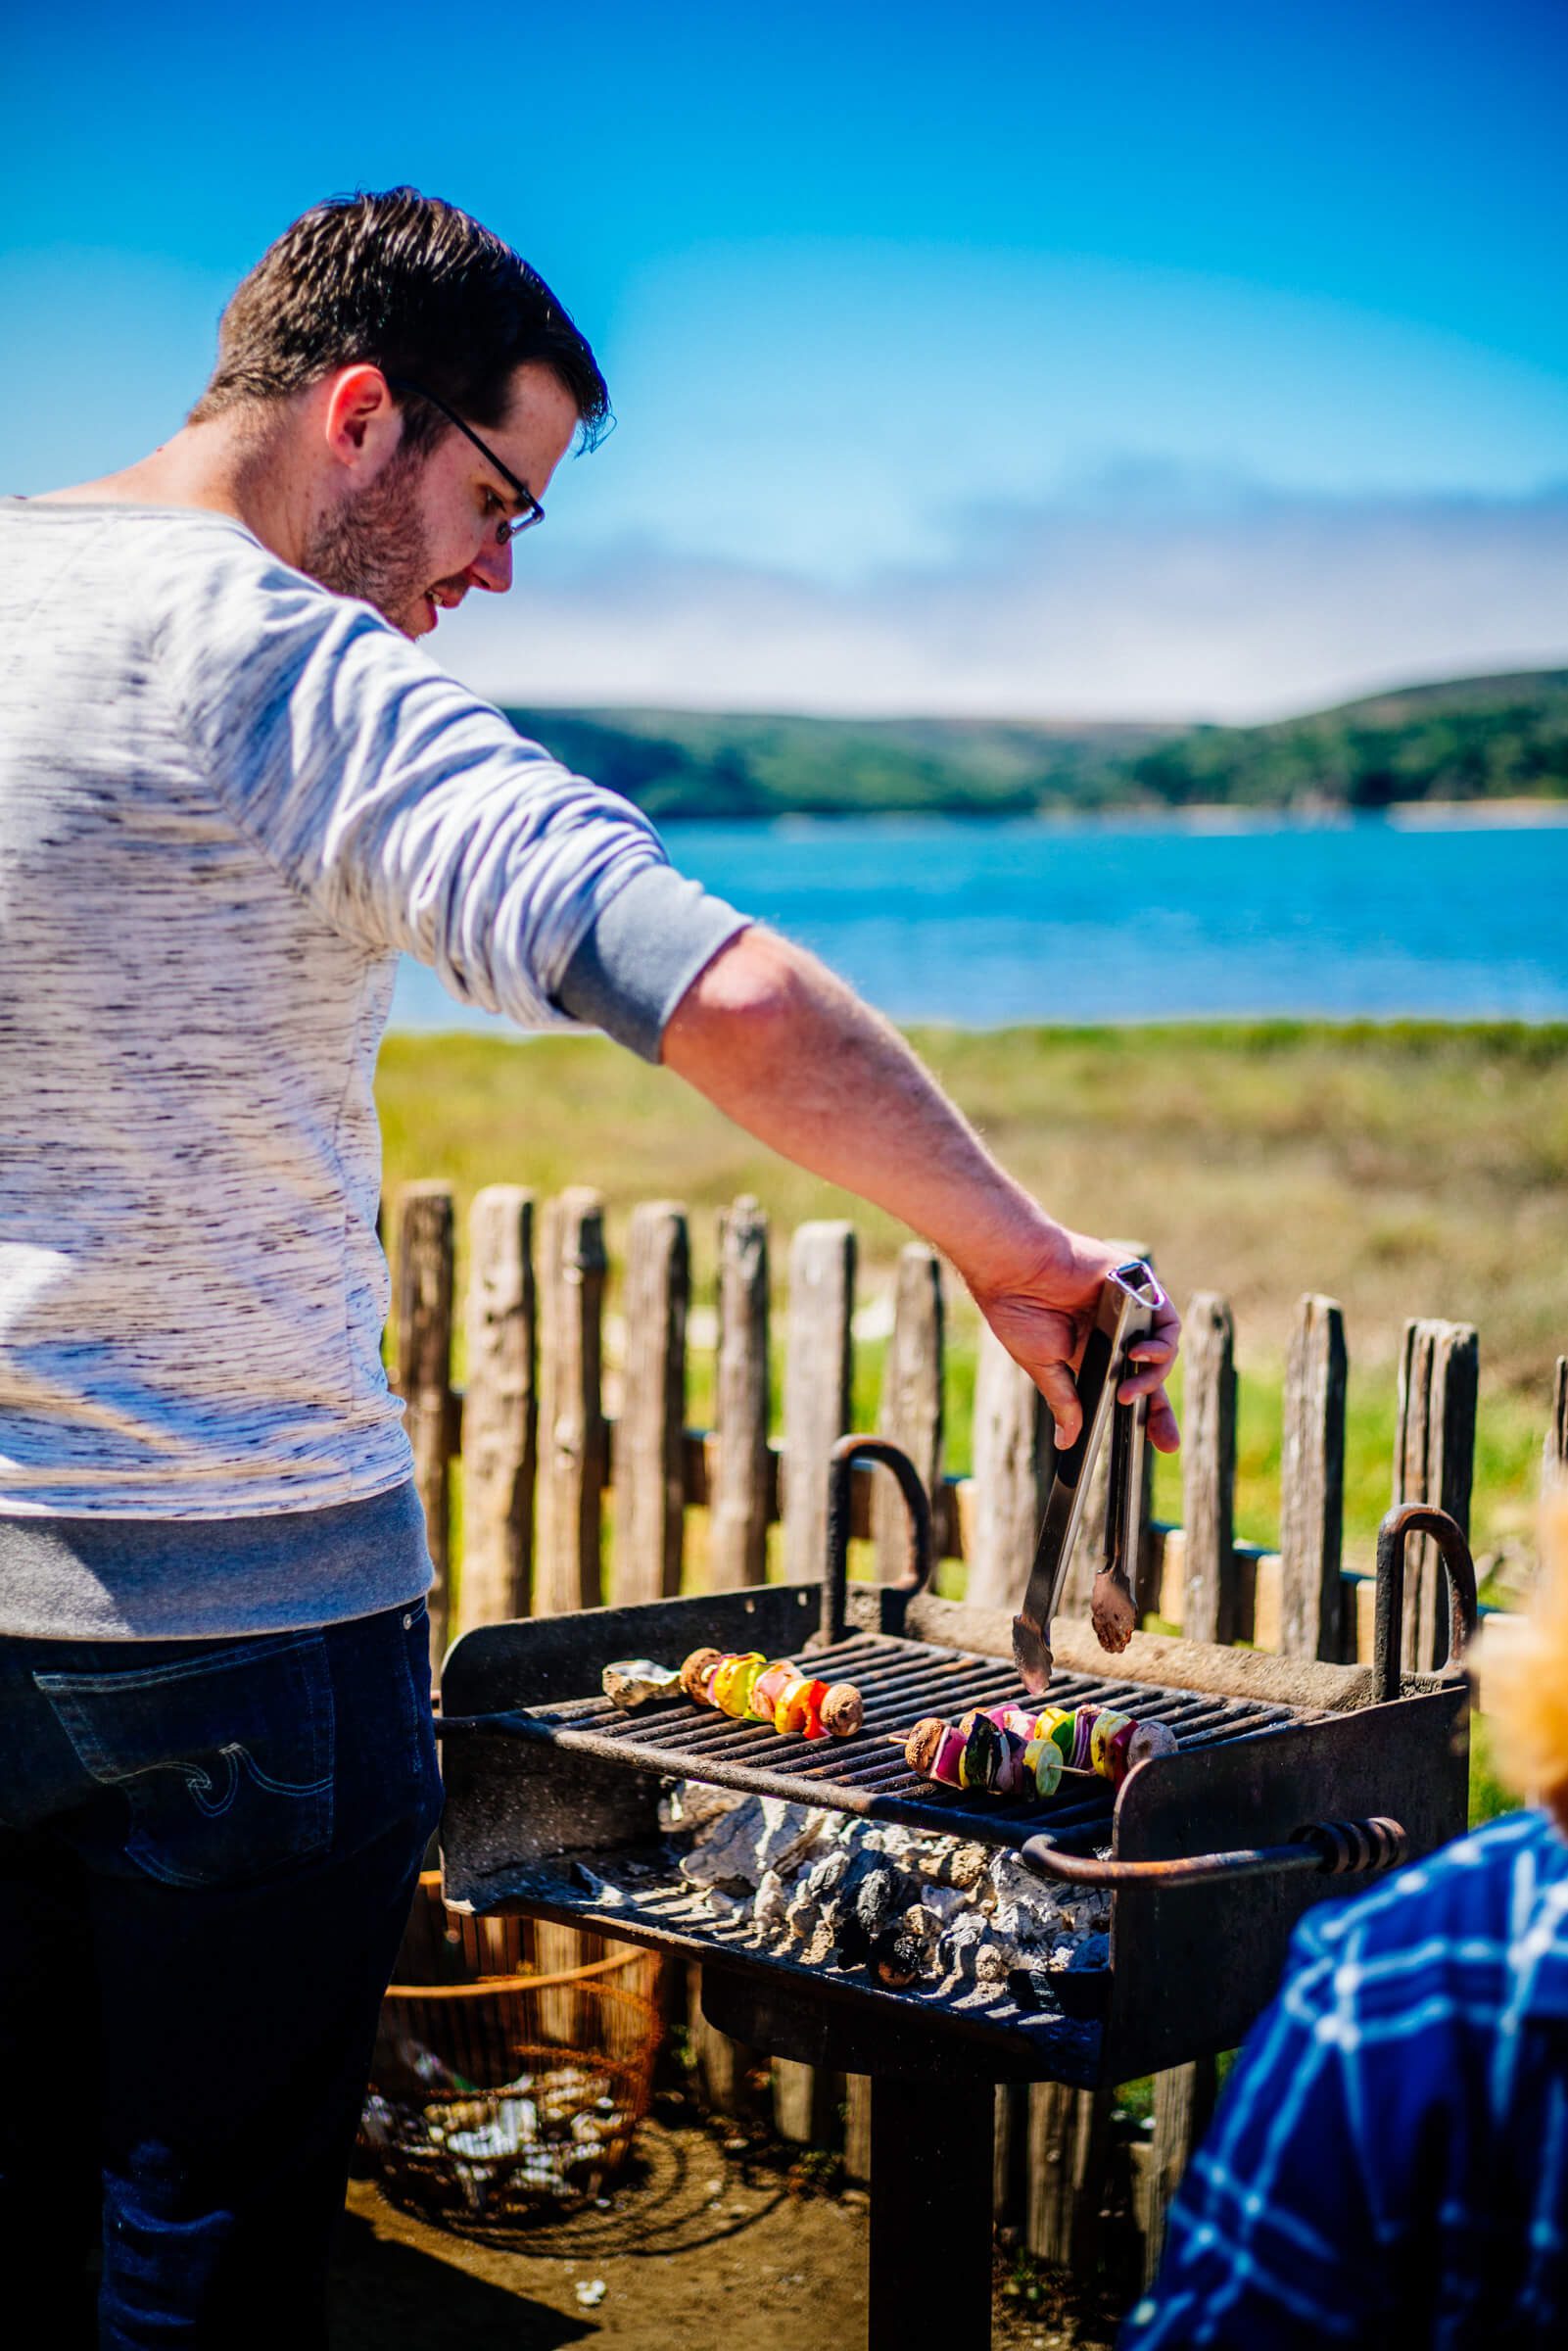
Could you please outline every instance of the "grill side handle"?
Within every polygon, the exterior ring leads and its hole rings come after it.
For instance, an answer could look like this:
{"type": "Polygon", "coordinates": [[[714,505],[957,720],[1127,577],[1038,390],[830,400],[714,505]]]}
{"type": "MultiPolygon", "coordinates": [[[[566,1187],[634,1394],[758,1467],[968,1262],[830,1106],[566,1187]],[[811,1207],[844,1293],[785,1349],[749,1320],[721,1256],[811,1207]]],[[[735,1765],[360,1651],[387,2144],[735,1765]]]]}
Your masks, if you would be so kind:
{"type": "Polygon", "coordinates": [[[1412,1535],[1427,1535],[1437,1544],[1444,1562],[1449,1605],[1449,1640],[1444,1674],[1461,1670],[1464,1654],[1475,1636],[1478,1620],[1477,1587],[1473,1561],[1464,1532],[1450,1514],[1429,1504],[1411,1503],[1391,1509],[1380,1525],[1377,1548],[1374,1651],[1374,1687],[1377,1701],[1386,1702],[1401,1697],[1403,1607],[1407,1547],[1412,1535]]]}
{"type": "Polygon", "coordinates": [[[1347,1875],[1392,1869],[1404,1862],[1408,1840],[1400,1822],[1375,1816],[1366,1820],[1311,1823],[1301,1828],[1287,1844],[1159,1859],[1123,1860],[1067,1852],[1044,1834],[1028,1840],[1022,1847],[1022,1858],[1039,1874],[1083,1887],[1112,1890],[1125,1886],[1168,1887],[1270,1875],[1310,1874],[1347,1875]]]}
{"type": "Polygon", "coordinates": [[[831,1451],[828,1476],[827,1552],[822,1597],[821,1639],[826,1646],[843,1639],[847,1621],[848,1549],[851,1531],[852,1467],[861,1460],[887,1467],[896,1479],[909,1520],[909,1551],[906,1571],[891,1588],[909,1596],[926,1588],[931,1574],[933,1542],[929,1500],[918,1471],[906,1452],[889,1440],[873,1434],[853,1433],[841,1437],[831,1451]]]}

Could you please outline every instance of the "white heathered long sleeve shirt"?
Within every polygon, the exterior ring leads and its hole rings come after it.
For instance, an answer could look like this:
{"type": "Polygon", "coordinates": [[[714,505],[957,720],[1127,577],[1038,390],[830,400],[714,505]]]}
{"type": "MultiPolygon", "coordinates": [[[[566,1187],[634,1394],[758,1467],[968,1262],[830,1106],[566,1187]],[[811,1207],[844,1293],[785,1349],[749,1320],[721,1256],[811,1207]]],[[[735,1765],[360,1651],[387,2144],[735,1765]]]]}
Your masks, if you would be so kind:
{"type": "MultiPolygon", "coordinates": [[[[537,1029],[579,1014],[651,1055],[673,1004],[743,918],[672,874],[654,830],[629,803],[564,771],[362,604],[331,596],[273,557],[237,522],[197,510],[0,503],[0,1521],[75,1513],[168,1521],[329,1510],[389,1492],[408,1479],[409,1450],[379,1358],[389,1282],[374,1229],[381,1168],[371,1081],[400,950],[431,964],[453,994],[537,1029]]],[[[103,1629],[19,1620],[0,1604],[0,1630],[103,1629]]],[[[237,1602],[233,1630],[259,1621],[237,1602]]]]}

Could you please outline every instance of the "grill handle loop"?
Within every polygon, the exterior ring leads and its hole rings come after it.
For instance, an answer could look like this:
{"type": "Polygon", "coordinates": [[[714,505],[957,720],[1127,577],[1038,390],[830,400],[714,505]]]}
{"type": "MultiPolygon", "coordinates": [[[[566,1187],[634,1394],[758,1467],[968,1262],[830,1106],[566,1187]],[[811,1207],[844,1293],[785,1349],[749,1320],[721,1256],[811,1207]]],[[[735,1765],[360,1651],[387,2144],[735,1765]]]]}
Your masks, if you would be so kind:
{"type": "Polygon", "coordinates": [[[822,1598],[821,1640],[827,1646],[843,1639],[847,1620],[848,1547],[851,1529],[852,1468],[857,1462],[864,1461],[888,1467],[896,1479],[909,1517],[909,1561],[905,1572],[891,1588],[910,1595],[923,1590],[928,1582],[932,1563],[931,1507],[923,1482],[910,1457],[891,1440],[872,1434],[852,1433],[841,1437],[832,1448],[829,1467],[827,1522],[827,1556],[822,1598]]]}
{"type": "Polygon", "coordinates": [[[1045,1835],[1030,1838],[1022,1848],[1022,1858],[1039,1874],[1088,1888],[1113,1889],[1122,1886],[1171,1887],[1274,1874],[1361,1874],[1400,1867],[1407,1853],[1407,1837],[1400,1822],[1378,1816],[1359,1821],[1310,1823],[1282,1845],[1152,1860],[1122,1860],[1067,1852],[1045,1835]]]}
{"type": "Polygon", "coordinates": [[[1466,1538],[1457,1521],[1448,1512],[1425,1503],[1408,1503],[1389,1511],[1380,1525],[1377,1548],[1374,1680],[1378,1702],[1397,1700],[1401,1695],[1403,1606],[1407,1547],[1412,1535],[1426,1535],[1436,1542],[1444,1561],[1449,1605],[1449,1641],[1445,1672],[1458,1668],[1477,1628],[1478,1608],[1475,1569],[1466,1538]]]}

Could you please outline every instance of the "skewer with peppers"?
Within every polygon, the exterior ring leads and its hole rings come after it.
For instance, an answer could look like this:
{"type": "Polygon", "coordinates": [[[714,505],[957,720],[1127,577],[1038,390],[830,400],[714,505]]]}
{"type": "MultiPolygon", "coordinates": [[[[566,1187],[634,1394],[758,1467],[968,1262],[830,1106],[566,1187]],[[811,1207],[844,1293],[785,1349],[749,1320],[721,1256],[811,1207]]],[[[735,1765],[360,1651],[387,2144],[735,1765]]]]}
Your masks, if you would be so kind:
{"type": "Polygon", "coordinates": [[[1115,1709],[1087,1704],[1069,1709],[1047,1707],[1039,1711],[1009,1703],[969,1711],[952,1724],[936,1717],[924,1718],[910,1733],[905,1746],[906,1761],[922,1776],[939,1784],[1030,1801],[1053,1794],[1065,1768],[1091,1771],[1118,1786],[1135,1764],[1176,1751],[1176,1738],[1163,1722],[1138,1722],[1115,1709]]]}
{"type": "Polygon", "coordinates": [[[697,1704],[713,1706],[736,1719],[767,1724],[781,1734],[798,1734],[809,1740],[851,1737],[863,1727],[864,1707],[860,1692],[850,1683],[830,1684],[806,1674],[790,1660],[768,1660],[761,1652],[730,1654],[702,1648],[689,1655],[680,1668],[681,1689],[697,1704]]]}

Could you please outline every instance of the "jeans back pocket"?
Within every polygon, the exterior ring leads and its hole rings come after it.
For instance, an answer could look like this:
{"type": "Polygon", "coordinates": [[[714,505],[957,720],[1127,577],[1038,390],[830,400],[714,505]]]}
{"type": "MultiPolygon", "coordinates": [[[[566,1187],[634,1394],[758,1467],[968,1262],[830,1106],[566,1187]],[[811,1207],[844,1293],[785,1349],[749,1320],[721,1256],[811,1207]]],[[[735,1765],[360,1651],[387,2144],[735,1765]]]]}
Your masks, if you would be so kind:
{"type": "Polygon", "coordinates": [[[230,1888],[295,1868],[329,1849],[333,1834],[334,1727],[332,1682],[325,1643],[318,1633],[305,1632],[222,1645],[186,1660],[127,1671],[36,1673],[33,1681],[49,1701],[82,1764],[98,1783],[122,1791],[132,1814],[124,1850],[148,1875],[172,1885],[194,1888],[230,1888]]]}

